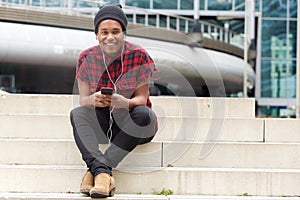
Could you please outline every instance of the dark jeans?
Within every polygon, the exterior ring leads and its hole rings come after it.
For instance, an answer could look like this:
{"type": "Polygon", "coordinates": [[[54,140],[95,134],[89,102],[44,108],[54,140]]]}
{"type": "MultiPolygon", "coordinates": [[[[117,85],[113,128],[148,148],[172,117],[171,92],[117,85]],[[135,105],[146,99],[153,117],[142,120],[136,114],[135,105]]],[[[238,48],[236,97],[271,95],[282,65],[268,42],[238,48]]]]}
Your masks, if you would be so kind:
{"type": "Polygon", "coordinates": [[[117,167],[117,166],[127,154],[133,150],[137,145],[146,143],[151,141],[157,130],[157,121],[155,113],[149,108],[145,106],[138,106],[129,111],[126,109],[114,109],[113,114],[112,137],[111,144],[103,154],[99,149],[99,144],[108,143],[107,132],[109,128],[109,122],[110,116],[109,108],[95,108],[81,106],[72,110],[70,116],[71,122],[73,129],[73,133],[76,144],[82,155],[82,158],[93,175],[95,176],[100,173],[107,173],[112,175],[111,169],[117,167]]]}

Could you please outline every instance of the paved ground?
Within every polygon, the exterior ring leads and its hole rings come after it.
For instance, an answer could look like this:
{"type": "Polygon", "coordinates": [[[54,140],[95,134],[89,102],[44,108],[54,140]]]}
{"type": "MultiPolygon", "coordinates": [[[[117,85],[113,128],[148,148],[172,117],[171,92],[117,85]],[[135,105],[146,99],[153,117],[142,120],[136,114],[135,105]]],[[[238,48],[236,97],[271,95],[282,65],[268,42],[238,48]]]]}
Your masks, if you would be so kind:
{"type": "MultiPolygon", "coordinates": [[[[199,196],[171,195],[167,196],[155,195],[146,195],[118,194],[113,197],[107,199],[112,200],[300,200],[300,197],[264,197],[244,196],[199,196]]],[[[35,200],[39,199],[52,200],[74,200],[72,199],[81,200],[86,200],[91,198],[83,195],[77,194],[57,194],[51,193],[47,194],[43,193],[0,193],[0,200],[35,200]]]]}

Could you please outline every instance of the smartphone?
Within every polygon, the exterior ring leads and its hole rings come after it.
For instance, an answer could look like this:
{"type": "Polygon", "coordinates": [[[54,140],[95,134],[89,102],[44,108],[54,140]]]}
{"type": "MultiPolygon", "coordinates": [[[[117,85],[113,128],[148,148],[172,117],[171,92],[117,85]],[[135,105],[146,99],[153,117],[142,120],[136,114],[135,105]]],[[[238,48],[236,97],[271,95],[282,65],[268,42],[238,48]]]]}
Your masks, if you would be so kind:
{"type": "Polygon", "coordinates": [[[103,94],[112,95],[113,93],[113,89],[111,88],[110,88],[105,87],[101,88],[101,94],[103,94]]]}

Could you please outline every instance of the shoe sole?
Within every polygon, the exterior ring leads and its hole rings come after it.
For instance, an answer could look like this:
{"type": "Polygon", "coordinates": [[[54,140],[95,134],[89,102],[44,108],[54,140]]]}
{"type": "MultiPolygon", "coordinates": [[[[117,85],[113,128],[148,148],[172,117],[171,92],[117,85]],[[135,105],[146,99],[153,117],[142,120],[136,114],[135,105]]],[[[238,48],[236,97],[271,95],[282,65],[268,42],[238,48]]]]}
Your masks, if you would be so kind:
{"type": "Polygon", "coordinates": [[[83,190],[79,192],[83,194],[85,195],[90,196],[90,190],[83,190]]]}
{"type": "Polygon", "coordinates": [[[113,197],[115,193],[115,188],[114,188],[110,191],[109,195],[95,192],[90,194],[90,197],[93,198],[100,198],[113,197]]]}

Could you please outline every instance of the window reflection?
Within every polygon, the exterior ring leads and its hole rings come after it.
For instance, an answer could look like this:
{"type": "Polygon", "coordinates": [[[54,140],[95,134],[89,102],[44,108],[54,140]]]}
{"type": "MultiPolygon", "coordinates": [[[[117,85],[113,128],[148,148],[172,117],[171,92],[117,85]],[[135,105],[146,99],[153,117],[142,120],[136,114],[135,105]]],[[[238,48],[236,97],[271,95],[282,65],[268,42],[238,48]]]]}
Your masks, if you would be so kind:
{"type": "Polygon", "coordinates": [[[287,0],[263,0],[262,3],[263,4],[262,13],[263,17],[286,17],[287,15],[287,0]]]}
{"type": "Polygon", "coordinates": [[[261,97],[270,97],[272,96],[271,81],[271,61],[269,60],[262,60],[261,71],[261,97]]]}
{"type": "Polygon", "coordinates": [[[231,10],[232,8],[232,3],[228,1],[221,1],[215,0],[211,0],[209,1],[208,2],[208,10],[231,10]]]}
{"type": "Polygon", "coordinates": [[[136,7],[144,8],[149,9],[150,7],[150,1],[148,0],[126,0],[126,5],[136,7]]]}
{"type": "Polygon", "coordinates": [[[289,58],[296,58],[297,42],[298,37],[297,36],[297,21],[290,21],[289,28],[290,26],[290,31],[289,29],[290,35],[290,44],[292,48],[290,49],[291,51],[289,53],[289,58]]]}
{"type": "Polygon", "coordinates": [[[185,1],[180,1],[180,9],[187,10],[193,10],[194,6],[194,0],[183,0],[185,1]]]}
{"type": "Polygon", "coordinates": [[[156,9],[177,9],[177,0],[167,0],[169,1],[161,0],[153,0],[153,8],[156,9]]]}
{"type": "Polygon", "coordinates": [[[297,0],[290,0],[290,8],[289,6],[290,10],[290,17],[293,18],[297,18],[297,0]]]}
{"type": "Polygon", "coordinates": [[[272,53],[272,47],[275,48],[282,48],[282,52],[283,51],[286,44],[286,21],[281,20],[263,20],[262,27],[262,57],[271,57],[272,53]]]}
{"type": "Polygon", "coordinates": [[[296,92],[296,61],[294,60],[277,59],[274,59],[270,60],[263,60],[262,65],[261,75],[262,79],[261,84],[261,96],[263,97],[270,98],[268,97],[277,98],[295,98],[296,92]]]}

